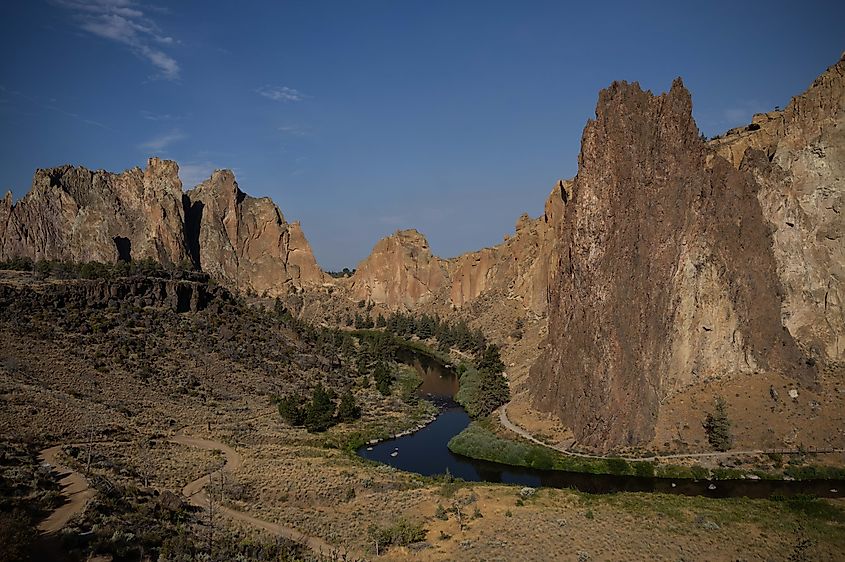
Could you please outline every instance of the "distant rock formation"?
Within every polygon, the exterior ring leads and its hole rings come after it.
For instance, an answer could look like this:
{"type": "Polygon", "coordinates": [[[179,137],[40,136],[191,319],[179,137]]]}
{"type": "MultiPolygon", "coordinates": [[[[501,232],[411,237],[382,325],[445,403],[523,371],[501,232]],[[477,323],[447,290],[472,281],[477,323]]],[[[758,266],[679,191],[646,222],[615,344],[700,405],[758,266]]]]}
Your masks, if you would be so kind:
{"type": "Polygon", "coordinates": [[[220,171],[188,193],[183,193],[176,162],[151,158],[146,169],[134,168],[118,174],[69,166],[37,171],[30,192],[15,205],[9,193],[0,203],[0,259],[28,257],[34,260],[48,259],[113,262],[117,260],[151,258],[164,264],[193,263],[221,282],[238,289],[276,296],[311,283],[323,282],[324,276],[298,223],[289,224],[269,198],[252,198],[240,191],[231,171],[220,171]]]}
{"type": "Polygon", "coordinates": [[[691,114],[691,97],[679,78],[668,93],[656,97],[636,85],[618,81],[600,93],[595,116],[584,129],[578,171],[557,227],[554,265],[549,290],[550,297],[548,346],[532,369],[530,385],[536,408],[555,413],[572,428],[579,442],[603,450],[646,442],[652,438],[660,401],[670,393],[705,376],[767,369],[777,371],[808,385],[814,382],[815,372],[781,322],[781,286],[769,226],[757,197],[758,187],[751,176],[732,167],[726,159],[712,153],[701,140],[691,114]]]}
{"type": "Polygon", "coordinates": [[[424,236],[415,230],[400,231],[378,242],[371,253],[358,267],[350,282],[351,296],[396,308],[412,309],[419,306],[434,303],[460,308],[472,302],[483,294],[495,292],[503,296],[521,300],[524,306],[538,315],[545,315],[547,307],[548,264],[552,252],[554,224],[562,215],[562,207],[570,181],[559,181],[553,189],[547,201],[544,215],[536,220],[522,214],[517,222],[514,235],[508,237],[499,245],[464,254],[451,259],[442,259],[433,255],[424,236]]]}
{"type": "Polygon", "coordinates": [[[308,243],[298,223],[288,224],[278,208],[269,198],[255,198],[245,195],[239,188],[231,170],[220,170],[187,193],[186,212],[188,225],[196,234],[196,258],[201,269],[216,278],[229,280],[238,289],[245,289],[273,296],[284,293],[291,287],[300,287],[304,284],[324,281],[324,275],[318,266],[308,243]]]}
{"type": "Polygon", "coordinates": [[[69,166],[37,170],[29,193],[15,205],[9,193],[0,205],[0,260],[18,256],[36,259],[52,259],[113,262],[121,258],[151,258],[166,264],[185,262],[188,257],[184,235],[184,220],[181,184],[176,163],[152,158],[144,171],[137,167],[118,174],[69,166]]]}
{"type": "Polygon", "coordinates": [[[445,261],[432,255],[427,241],[423,235],[414,229],[399,231],[377,243],[368,257],[359,264],[355,273],[349,280],[349,288],[352,298],[386,304],[393,308],[412,308],[421,303],[431,301],[439,291],[447,286],[448,280],[445,261]]]}

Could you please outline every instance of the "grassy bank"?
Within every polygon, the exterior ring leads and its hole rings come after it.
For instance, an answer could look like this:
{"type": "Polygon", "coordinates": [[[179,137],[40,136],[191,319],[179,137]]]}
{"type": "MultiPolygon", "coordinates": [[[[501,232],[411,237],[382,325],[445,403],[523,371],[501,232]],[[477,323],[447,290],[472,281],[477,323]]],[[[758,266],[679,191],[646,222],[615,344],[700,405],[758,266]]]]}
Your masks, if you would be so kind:
{"type": "Polygon", "coordinates": [[[602,474],[654,476],[654,464],[649,462],[629,462],[622,459],[587,459],[565,455],[561,453],[539,445],[505,439],[495,434],[490,428],[489,419],[471,423],[465,430],[448,442],[448,448],[454,453],[478,459],[531,468],[602,474]]]}
{"type": "Polygon", "coordinates": [[[782,479],[787,476],[796,480],[825,479],[845,479],[845,470],[836,467],[808,464],[796,464],[785,467],[781,472],[754,469],[720,468],[710,469],[699,466],[686,466],[656,463],[647,461],[628,461],[619,458],[591,459],[571,456],[537,444],[507,439],[496,434],[489,419],[472,422],[465,430],[449,441],[448,448],[454,453],[472,458],[531,468],[602,474],[685,479],[708,479],[717,480],[740,479],[752,473],[762,479],[782,479]]]}

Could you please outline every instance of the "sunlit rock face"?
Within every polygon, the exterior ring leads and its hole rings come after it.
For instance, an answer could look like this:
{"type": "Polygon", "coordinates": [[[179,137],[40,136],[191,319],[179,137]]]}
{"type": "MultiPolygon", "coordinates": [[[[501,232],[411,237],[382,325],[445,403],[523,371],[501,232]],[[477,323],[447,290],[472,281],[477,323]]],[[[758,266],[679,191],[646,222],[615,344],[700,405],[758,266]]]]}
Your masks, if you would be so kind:
{"type": "Polygon", "coordinates": [[[657,97],[635,85],[619,81],[600,93],[595,116],[584,129],[578,171],[558,225],[549,289],[549,332],[547,348],[530,372],[534,406],[555,413],[571,427],[580,443],[606,450],[651,440],[659,404],[667,394],[708,375],[772,369],[811,385],[816,375],[780,318],[783,294],[770,226],[758,198],[759,187],[752,176],[740,171],[705,145],[693,120],[690,94],[678,79],[669,92],[657,97]]]}
{"type": "Polygon", "coordinates": [[[288,223],[271,199],[250,197],[240,191],[231,170],[218,171],[187,194],[183,192],[176,162],[151,158],[146,169],[134,168],[121,173],[88,170],[82,167],[65,166],[36,171],[31,191],[16,204],[9,193],[0,203],[0,259],[19,258],[114,262],[119,259],[154,259],[164,264],[198,266],[220,282],[236,288],[272,296],[325,280],[299,223],[288,223]]]}

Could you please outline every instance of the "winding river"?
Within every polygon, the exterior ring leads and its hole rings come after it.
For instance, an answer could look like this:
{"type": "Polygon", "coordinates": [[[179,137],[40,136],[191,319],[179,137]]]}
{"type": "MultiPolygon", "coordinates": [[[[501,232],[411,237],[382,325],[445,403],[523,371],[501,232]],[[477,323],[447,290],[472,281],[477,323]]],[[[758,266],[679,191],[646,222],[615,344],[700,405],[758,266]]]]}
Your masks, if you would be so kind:
{"type": "Polygon", "coordinates": [[[440,413],[432,423],[411,434],[362,447],[356,452],[364,458],[383,463],[402,470],[428,476],[442,475],[448,470],[451,475],[466,481],[503,483],[537,487],[572,488],[588,493],[641,492],[655,492],[713,497],[738,497],[761,498],[780,496],[810,495],[820,497],[845,497],[845,480],[810,480],[798,481],[738,479],[717,481],[589,474],[584,473],[526,468],[469,458],[452,453],[446,446],[451,439],[470,424],[469,416],[453,398],[459,387],[457,375],[437,359],[407,350],[400,350],[399,359],[415,368],[423,381],[417,392],[419,396],[438,405],[440,413]]]}

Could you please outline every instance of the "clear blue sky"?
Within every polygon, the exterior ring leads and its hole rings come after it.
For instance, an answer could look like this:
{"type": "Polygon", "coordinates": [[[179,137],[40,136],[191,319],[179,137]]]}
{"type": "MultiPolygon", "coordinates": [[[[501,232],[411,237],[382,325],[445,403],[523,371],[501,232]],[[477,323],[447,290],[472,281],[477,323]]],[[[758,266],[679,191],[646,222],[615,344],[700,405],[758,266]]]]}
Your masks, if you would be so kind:
{"type": "Polygon", "coordinates": [[[708,136],[749,121],[752,113],[784,105],[845,50],[845,2],[714,2],[688,3],[477,1],[246,2],[97,0],[4,0],[0,6],[0,187],[20,197],[28,190],[34,168],[71,163],[117,171],[143,164],[153,154],[179,161],[186,188],[196,184],[216,168],[233,168],[245,193],[273,198],[289,220],[300,220],[322,266],[331,269],[357,265],[379,238],[399,228],[415,227],[427,235],[436,254],[449,256],[499,242],[523,211],[537,216],[555,180],[575,175],[582,127],[594,111],[597,92],[615,79],[636,80],[655,92],[664,91],[679,74],[693,93],[695,118],[708,136]]]}

